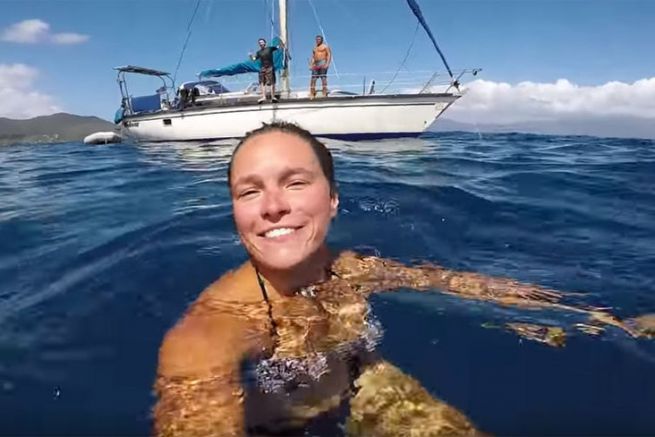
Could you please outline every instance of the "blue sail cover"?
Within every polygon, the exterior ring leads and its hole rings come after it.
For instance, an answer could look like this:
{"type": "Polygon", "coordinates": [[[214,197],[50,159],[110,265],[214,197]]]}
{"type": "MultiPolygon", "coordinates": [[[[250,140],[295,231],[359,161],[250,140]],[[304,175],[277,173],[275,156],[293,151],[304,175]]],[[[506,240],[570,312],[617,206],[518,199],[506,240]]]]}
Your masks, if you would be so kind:
{"type": "MultiPolygon", "coordinates": [[[[200,78],[207,77],[213,77],[230,76],[247,73],[260,72],[261,64],[260,60],[252,61],[251,59],[243,62],[230,65],[217,69],[205,70],[199,73],[200,78]]],[[[284,68],[284,49],[273,51],[274,70],[278,71],[284,68]]],[[[271,41],[271,46],[280,46],[281,41],[277,36],[271,41]]]]}
{"type": "Polygon", "coordinates": [[[451,70],[432,33],[428,25],[425,20],[420,8],[416,1],[417,0],[407,0],[407,2],[410,7],[420,23],[425,30],[428,35],[441,58],[451,78],[454,77],[451,70]]]}

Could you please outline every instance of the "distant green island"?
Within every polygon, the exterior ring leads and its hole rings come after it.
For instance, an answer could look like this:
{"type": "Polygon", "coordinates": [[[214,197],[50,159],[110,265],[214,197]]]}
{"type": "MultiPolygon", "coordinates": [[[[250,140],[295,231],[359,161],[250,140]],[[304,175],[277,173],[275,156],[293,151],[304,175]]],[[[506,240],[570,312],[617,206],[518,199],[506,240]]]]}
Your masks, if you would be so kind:
{"type": "Polygon", "coordinates": [[[115,127],[113,123],[94,116],[82,116],[65,113],[58,113],[50,115],[21,120],[0,118],[0,146],[20,143],[25,144],[37,144],[82,141],[85,136],[98,131],[113,131],[115,127]]]}

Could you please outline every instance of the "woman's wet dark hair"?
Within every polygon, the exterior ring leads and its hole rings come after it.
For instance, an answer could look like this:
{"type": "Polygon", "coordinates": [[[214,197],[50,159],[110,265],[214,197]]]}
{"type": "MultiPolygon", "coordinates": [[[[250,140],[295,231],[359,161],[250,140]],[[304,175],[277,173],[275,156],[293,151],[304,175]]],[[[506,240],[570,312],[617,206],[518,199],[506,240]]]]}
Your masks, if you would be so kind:
{"type": "Polygon", "coordinates": [[[308,131],[293,123],[281,121],[277,121],[269,124],[265,124],[261,127],[247,133],[239,142],[233,152],[228,165],[227,174],[227,178],[228,186],[231,192],[231,174],[233,161],[241,146],[250,139],[259,135],[271,132],[280,132],[295,135],[304,140],[309,144],[317,158],[322,171],[329,183],[330,189],[330,194],[334,196],[337,192],[337,188],[335,180],[334,171],[333,159],[331,154],[327,147],[308,131]]]}

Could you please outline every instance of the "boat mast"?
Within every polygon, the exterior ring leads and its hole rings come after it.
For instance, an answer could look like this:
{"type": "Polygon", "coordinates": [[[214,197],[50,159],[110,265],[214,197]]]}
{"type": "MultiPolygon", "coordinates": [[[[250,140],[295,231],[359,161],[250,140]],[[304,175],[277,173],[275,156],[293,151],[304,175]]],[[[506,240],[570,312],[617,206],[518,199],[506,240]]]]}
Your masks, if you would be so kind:
{"type": "Polygon", "coordinates": [[[288,98],[290,90],[289,85],[289,60],[287,55],[288,45],[287,13],[287,0],[279,0],[279,14],[280,38],[284,45],[284,66],[281,74],[282,84],[282,88],[281,92],[288,98]]]}

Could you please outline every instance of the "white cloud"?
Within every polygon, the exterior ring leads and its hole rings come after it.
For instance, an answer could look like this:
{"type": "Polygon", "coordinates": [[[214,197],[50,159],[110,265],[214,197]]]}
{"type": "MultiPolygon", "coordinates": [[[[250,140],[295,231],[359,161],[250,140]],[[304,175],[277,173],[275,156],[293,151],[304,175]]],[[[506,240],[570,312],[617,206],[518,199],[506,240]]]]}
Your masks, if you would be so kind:
{"type": "Polygon", "coordinates": [[[0,40],[8,42],[27,44],[32,44],[49,42],[56,44],[77,44],[85,42],[89,39],[88,35],[67,32],[63,33],[51,33],[49,24],[43,20],[37,19],[29,19],[14,24],[6,28],[2,33],[0,40]]]}
{"type": "Polygon", "coordinates": [[[89,39],[88,35],[79,34],[75,33],[60,33],[52,35],[51,40],[56,44],[77,44],[85,42],[89,39]]]}
{"type": "Polygon", "coordinates": [[[10,26],[3,31],[2,38],[3,41],[19,43],[36,43],[46,39],[50,28],[49,24],[39,19],[28,19],[14,24],[10,26]]]}
{"type": "Polygon", "coordinates": [[[0,117],[19,119],[29,118],[41,115],[46,115],[62,111],[51,96],[42,93],[33,89],[33,85],[39,74],[38,70],[24,64],[0,64],[0,117]]]}
{"type": "Polygon", "coordinates": [[[581,86],[564,79],[560,79],[553,83],[523,82],[513,85],[507,83],[477,80],[467,84],[467,94],[448,110],[448,118],[459,121],[468,122],[500,124],[535,121],[578,120],[582,121],[608,117],[647,118],[655,118],[655,77],[638,80],[633,83],[611,82],[596,86],[581,86]]]}

